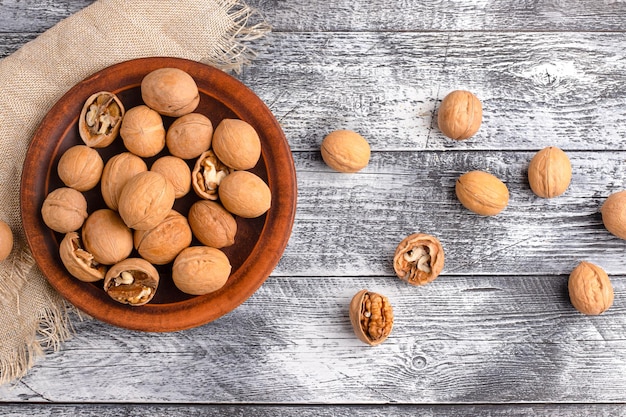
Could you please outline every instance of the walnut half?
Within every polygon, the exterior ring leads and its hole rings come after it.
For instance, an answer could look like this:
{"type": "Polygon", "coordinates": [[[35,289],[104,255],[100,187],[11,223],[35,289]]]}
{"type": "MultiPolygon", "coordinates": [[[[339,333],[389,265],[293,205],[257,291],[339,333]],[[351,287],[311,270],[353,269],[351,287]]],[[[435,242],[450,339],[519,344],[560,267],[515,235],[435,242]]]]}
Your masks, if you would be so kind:
{"type": "Polygon", "coordinates": [[[157,289],[159,282],[159,276],[158,272],[153,265],[141,258],[128,258],[111,267],[105,276],[104,287],[105,292],[113,299],[118,302],[135,306],[140,306],[149,302],[153,297],[157,289]]]}
{"type": "Polygon", "coordinates": [[[380,344],[385,341],[391,332],[394,320],[392,307],[387,297],[364,289],[358,292],[351,301],[349,315],[355,334],[360,340],[369,345],[374,346],[380,344]]]}
{"type": "Polygon", "coordinates": [[[444,264],[444,252],[440,241],[435,237],[421,232],[410,235],[400,242],[395,251],[393,266],[396,273],[399,278],[413,285],[424,285],[434,280],[442,271],[444,264]]]}

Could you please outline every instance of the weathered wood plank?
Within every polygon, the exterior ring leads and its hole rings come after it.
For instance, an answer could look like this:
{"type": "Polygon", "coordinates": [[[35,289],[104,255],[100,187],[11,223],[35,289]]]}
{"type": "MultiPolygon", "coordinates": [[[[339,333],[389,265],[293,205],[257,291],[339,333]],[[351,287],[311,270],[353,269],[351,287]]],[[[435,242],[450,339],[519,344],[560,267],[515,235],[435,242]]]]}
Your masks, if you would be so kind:
{"type": "Polygon", "coordinates": [[[173,403],[301,403],[357,404],[396,403],[433,404],[531,402],[559,403],[564,402],[626,403],[626,303],[626,276],[614,277],[615,305],[602,316],[586,317],[576,312],[569,303],[566,290],[567,277],[524,276],[497,277],[445,276],[424,287],[413,287],[396,279],[377,277],[353,278],[271,278],[244,305],[219,320],[196,329],[166,334],[145,334],[114,328],[96,321],[76,322],[76,337],[64,345],[64,350],[39,363],[15,388],[0,387],[0,396],[4,401],[173,403]],[[352,295],[363,287],[387,295],[395,308],[394,331],[384,344],[373,349],[359,342],[352,333],[347,308],[352,295]]]}
{"type": "Polygon", "coordinates": [[[0,3],[0,33],[21,33],[42,32],[51,27],[59,21],[82,9],[95,1],[93,0],[73,0],[69,1],[51,0],[2,0],[0,3]]]}
{"type": "Polygon", "coordinates": [[[275,271],[276,275],[393,276],[392,260],[396,245],[408,234],[419,231],[436,235],[442,241],[446,254],[445,274],[504,274],[519,275],[544,274],[569,274],[578,261],[585,260],[597,263],[613,274],[626,274],[624,259],[626,242],[609,234],[603,226],[599,209],[607,196],[624,188],[626,184],[626,152],[568,152],[573,166],[573,181],[565,194],[553,199],[541,199],[533,194],[527,182],[527,165],[535,152],[416,152],[374,152],[368,167],[356,174],[343,174],[335,172],[325,166],[318,152],[294,152],[299,187],[296,220],[291,238],[284,255],[275,271]],[[510,194],[509,206],[496,217],[478,216],[464,208],[457,200],[454,189],[456,179],[463,173],[474,169],[485,170],[497,176],[507,184],[510,194]]]}
{"type": "Polygon", "coordinates": [[[495,149],[528,150],[551,146],[582,150],[605,149],[626,149],[626,108],[622,105],[626,92],[626,57],[623,46],[626,41],[626,34],[615,33],[274,33],[265,40],[264,52],[251,66],[246,67],[241,78],[267,102],[281,122],[294,151],[316,148],[325,134],[339,128],[351,128],[365,136],[375,150],[438,149],[495,149]],[[466,141],[457,142],[444,137],[438,129],[435,115],[440,100],[453,89],[470,89],[483,101],[483,123],[477,135],[466,141]]]}
{"type": "Polygon", "coordinates": [[[549,415],[555,417],[622,417],[626,409],[623,405],[601,404],[564,404],[546,405],[542,404],[506,405],[456,405],[452,406],[424,405],[367,406],[363,405],[339,406],[315,405],[306,406],[296,405],[164,405],[112,404],[58,405],[42,405],[8,404],[1,407],[4,417],[22,417],[26,415],[33,417],[58,417],[79,415],[86,417],[144,416],[161,417],[229,416],[234,417],[254,416],[261,417],[283,417],[290,416],[313,417],[366,417],[386,415],[401,417],[431,417],[438,416],[455,417],[478,416],[542,416],[549,415]]]}

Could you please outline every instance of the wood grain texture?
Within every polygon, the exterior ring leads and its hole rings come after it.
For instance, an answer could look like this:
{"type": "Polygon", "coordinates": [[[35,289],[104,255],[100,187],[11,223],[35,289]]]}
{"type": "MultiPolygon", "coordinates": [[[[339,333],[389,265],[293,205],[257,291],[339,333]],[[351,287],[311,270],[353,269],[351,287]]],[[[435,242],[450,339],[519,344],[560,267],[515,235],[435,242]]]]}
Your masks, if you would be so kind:
{"type": "Polygon", "coordinates": [[[195,403],[200,404],[230,403],[433,404],[531,402],[578,402],[623,403],[626,390],[626,344],[623,330],[626,325],[626,281],[623,276],[614,278],[616,305],[601,317],[584,317],[574,310],[567,299],[566,277],[476,277],[445,276],[424,287],[413,287],[397,279],[380,277],[358,278],[345,277],[271,278],[243,306],[215,322],[193,330],[166,334],[145,334],[122,330],[94,321],[75,321],[77,336],[65,344],[62,352],[50,356],[31,371],[15,388],[1,387],[0,394],[4,401],[53,402],[195,403]],[[382,345],[372,348],[355,339],[346,309],[353,294],[364,287],[388,296],[394,308],[395,322],[391,337],[382,345]]]}
{"type": "Polygon", "coordinates": [[[93,0],[73,0],[69,1],[53,0],[0,0],[0,33],[39,33],[51,27],[59,21],[82,9],[95,1],[93,0]]]}

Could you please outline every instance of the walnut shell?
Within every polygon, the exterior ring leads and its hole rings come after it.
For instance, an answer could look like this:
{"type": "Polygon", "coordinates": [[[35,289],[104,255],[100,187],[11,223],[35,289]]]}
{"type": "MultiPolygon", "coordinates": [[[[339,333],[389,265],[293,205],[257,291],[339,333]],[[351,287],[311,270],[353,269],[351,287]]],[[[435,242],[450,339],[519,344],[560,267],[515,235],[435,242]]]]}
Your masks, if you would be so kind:
{"type": "Polygon", "coordinates": [[[203,199],[214,200],[218,200],[218,189],[220,184],[225,177],[230,174],[232,170],[220,161],[212,150],[208,150],[200,155],[195,164],[192,174],[192,186],[196,194],[203,199]]]}
{"type": "Polygon", "coordinates": [[[261,154],[261,143],[257,132],[250,124],[242,120],[236,119],[223,119],[218,125],[215,130],[212,142],[212,146],[216,156],[226,165],[235,170],[245,170],[253,168],[257,163],[261,154]]]}
{"type": "Polygon", "coordinates": [[[44,223],[51,229],[60,233],[66,233],[78,230],[83,224],[88,215],[87,210],[87,203],[85,198],[82,193],[74,189],[67,187],[61,187],[50,192],[46,197],[42,206],[41,212],[44,223]]]}
{"type": "Polygon", "coordinates": [[[157,290],[160,280],[158,272],[152,264],[145,260],[140,258],[127,258],[111,267],[105,276],[104,287],[105,292],[114,300],[124,304],[128,304],[132,306],[139,306],[144,305],[152,300],[157,290]]]}
{"type": "Polygon", "coordinates": [[[81,281],[86,282],[95,282],[104,279],[107,270],[106,266],[98,263],[94,258],[92,254],[84,249],[78,232],[71,232],[66,234],[60,244],[60,257],[64,265],[70,274],[81,281]]]}
{"type": "Polygon", "coordinates": [[[132,251],[133,247],[133,240],[132,231],[127,227],[119,216],[115,211],[108,209],[100,209],[93,212],[86,220],[82,230],[82,239],[85,250],[93,255],[94,260],[98,263],[106,265],[112,265],[128,257],[132,251]]]}
{"type": "Polygon", "coordinates": [[[163,175],[156,172],[147,171],[136,175],[128,181],[122,190],[119,199],[119,214],[127,226],[133,229],[140,230],[147,230],[153,228],[166,218],[173,206],[175,199],[175,192],[173,186],[163,175]]]}
{"type": "Polygon", "coordinates": [[[366,139],[354,131],[346,130],[339,130],[329,133],[323,140],[321,146],[321,154],[323,159],[328,166],[337,171],[347,173],[353,173],[359,171],[368,165],[371,153],[370,146],[366,139]]]}
{"type": "Polygon", "coordinates": [[[614,299],[614,294],[611,282],[607,274],[603,269],[596,265],[588,262],[581,262],[571,273],[568,282],[568,290],[571,302],[574,307],[583,314],[592,315],[599,315],[610,308],[614,299]]]}
{"type": "Polygon", "coordinates": [[[0,221],[0,262],[4,261],[10,254],[12,250],[13,246],[13,234],[11,229],[9,225],[3,221],[0,221]]]}
{"type": "Polygon", "coordinates": [[[151,108],[163,115],[174,117],[179,117],[192,112],[196,109],[199,103],[200,97],[197,85],[191,75],[180,69],[176,68],[160,68],[151,72],[144,77],[141,83],[141,93],[144,103],[151,108]]]}
{"type": "Polygon", "coordinates": [[[271,205],[271,192],[267,184],[259,176],[247,171],[234,171],[222,180],[218,189],[219,197],[224,207],[231,213],[244,218],[256,218],[268,211],[271,205]]]}
{"type": "Polygon", "coordinates": [[[117,211],[119,206],[119,197],[123,188],[131,178],[140,173],[148,170],[146,163],[139,157],[129,152],[124,152],[111,157],[107,162],[103,170],[101,182],[101,193],[105,203],[110,209],[117,211]]]}
{"type": "Polygon", "coordinates": [[[194,246],[185,249],[177,256],[174,262],[172,270],[172,277],[175,284],[178,289],[185,293],[195,295],[203,295],[216,291],[225,285],[229,277],[232,268],[226,255],[219,249],[203,246],[194,246]]]}
{"type": "Polygon", "coordinates": [[[478,132],[482,121],[482,105],[479,99],[475,95],[468,91],[462,90],[456,90],[448,94],[442,101],[438,111],[438,125],[443,134],[448,137],[457,140],[462,140],[470,138],[478,132]]]}
{"type": "Polygon", "coordinates": [[[211,120],[202,114],[198,113],[190,113],[176,119],[170,126],[167,131],[166,138],[166,145],[170,153],[174,156],[184,159],[191,159],[199,157],[202,153],[208,150],[211,146],[213,134],[213,126],[211,120]]]}
{"type": "Polygon", "coordinates": [[[498,214],[508,205],[509,193],[505,184],[495,176],[486,172],[480,171],[471,171],[462,175],[457,179],[455,188],[457,197],[464,207],[480,215],[491,216],[498,214]]]}
{"type": "Polygon", "coordinates": [[[601,208],[602,221],[606,229],[612,234],[622,239],[626,239],[626,190],[612,193],[607,199],[606,199],[601,208]]]}
{"type": "Polygon", "coordinates": [[[57,167],[57,172],[59,177],[66,186],[82,192],[90,190],[96,186],[100,180],[104,167],[104,163],[98,151],[85,145],[76,145],[66,150],[60,158],[57,167]]]}
{"type": "Polygon", "coordinates": [[[162,174],[172,184],[175,194],[175,198],[180,198],[186,195],[191,190],[191,171],[188,165],[183,159],[173,156],[168,155],[160,158],[155,161],[149,170],[162,174]]]}
{"type": "Polygon", "coordinates": [[[387,297],[364,289],[355,294],[351,301],[349,309],[349,314],[354,332],[358,339],[367,344],[373,346],[378,345],[385,341],[391,332],[393,327],[394,316],[392,307],[387,297]]]}
{"type": "Polygon", "coordinates": [[[567,155],[560,149],[556,147],[547,147],[536,153],[529,163],[528,174],[529,184],[532,190],[537,196],[545,198],[552,198],[560,195],[564,193],[570,184],[572,177],[572,169],[570,161],[567,155]]]}
{"type": "Polygon", "coordinates": [[[192,238],[192,233],[187,219],[175,210],[171,210],[167,217],[153,228],[148,230],[138,230],[134,231],[134,245],[141,257],[150,262],[157,265],[162,265],[173,261],[180,252],[191,244],[192,238]]]}
{"type": "Polygon", "coordinates": [[[89,147],[98,148],[106,147],[112,143],[118,134],[125,111],[122,103],[114,93],[103,91],[94,94],[87,99],[83,107],[79,117],[79,134],[84,143],[89,147]]]}
{"type": "Polygon", "coordinates": [[[128,110],[123,118],[120,131],[120,135],[126,148],[132,153],[141,157],[152,157],[159,153],[165,146],[165,139],[166,133],[161,116],[158,112],[144,105],[139,105],[128,110]]]}
{"type": "Polygon", "coordinates": [[[188,218],[191,229],[198,240],[204,245],[216,248],[223,248],[234,244],[237,228],[237,224],[235,218],[217,202],[206,200],[199,200],[192,205],[188,214],[188,218]]]}
{"type": "Polygon", "coordinates": [[[393,264],[395,272],[399,278],[413,285],[424,285],[432,281],[437,278],[443,269],[444,265],[444,253],[443,248],[440,242],[436,237],[422,233],[416,233],[408,236],[400,242],[395,251],[393,264]]]}

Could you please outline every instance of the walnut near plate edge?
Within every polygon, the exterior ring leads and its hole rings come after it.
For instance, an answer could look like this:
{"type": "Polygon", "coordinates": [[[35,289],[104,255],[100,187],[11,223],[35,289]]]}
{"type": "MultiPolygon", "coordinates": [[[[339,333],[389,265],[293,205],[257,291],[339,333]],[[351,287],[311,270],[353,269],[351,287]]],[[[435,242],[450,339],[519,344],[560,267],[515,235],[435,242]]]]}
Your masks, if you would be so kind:
{"type": "Polygon", "coordinates": [[[38,266],[52,287],[73,305],[100,321],[127,329],[151,332],[166,332],[183,330],[204,325],[232,311],[256,292],[277,265],[288,243],[295,217],[297,194],[296,172],[290,147],[280,125],[264,102],[251,90],[237,79],[216,68],[191,60],[167,57],[150,57],[125,61],[106,68],[88,77],[68,90],[43,118],[29,145],[24,162],[20,187],[20,210],[27,243],[38,266]],[[69,129],[76,123],[83,99],[91,92],[102,90],[115,91],[131,84],[137,85],[145,74],[160,67],[177,67],[190,73],[198,83],[199,89],[224,103],[238,117],[251,123],[262,137],[262,157],[267,173],[267,181],[272,191],[272,205],[266,216],[258,239],[245,261],[230,277],[228,285],[214,293],[195,297],[179,302],[131,307],[102,297],[102,292],[92,285],[85,285],[68,274],[58,256],[58,243],[53,232],[46,227],[40,216],[41,204],[49,191],[50,175],[54,167],[52,158],[69,129]]]}

